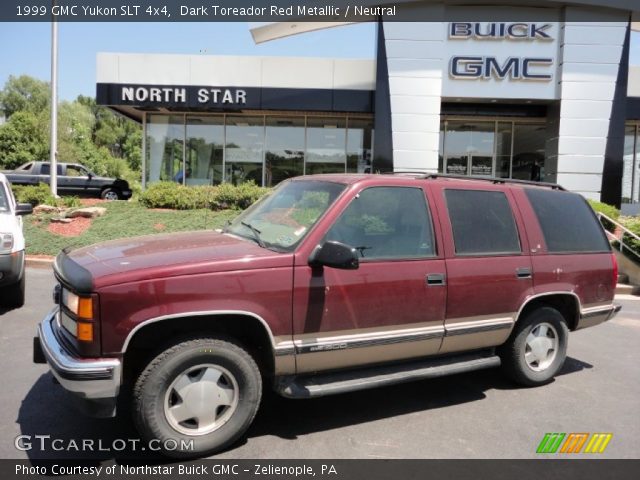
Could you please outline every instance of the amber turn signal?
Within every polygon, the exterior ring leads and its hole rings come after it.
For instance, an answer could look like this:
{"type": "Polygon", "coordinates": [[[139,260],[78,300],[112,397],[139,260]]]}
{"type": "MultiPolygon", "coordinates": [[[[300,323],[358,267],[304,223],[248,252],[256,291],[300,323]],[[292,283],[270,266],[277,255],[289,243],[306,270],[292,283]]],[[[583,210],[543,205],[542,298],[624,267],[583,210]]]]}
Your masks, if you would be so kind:
{"type": "Polygon", "coordinates": [[[78,304],[78,309],[77,314],[79,318],[89,319],[93,319],[93,312],[92,297],[79,297],[78,304]]]}
{"type": "Polygon", "coordinates": [[[93,323],[79,322],[77,324],[77,336],[78,340],[85,341],[89,341],[87,342],[93,341],[93,323]]]}

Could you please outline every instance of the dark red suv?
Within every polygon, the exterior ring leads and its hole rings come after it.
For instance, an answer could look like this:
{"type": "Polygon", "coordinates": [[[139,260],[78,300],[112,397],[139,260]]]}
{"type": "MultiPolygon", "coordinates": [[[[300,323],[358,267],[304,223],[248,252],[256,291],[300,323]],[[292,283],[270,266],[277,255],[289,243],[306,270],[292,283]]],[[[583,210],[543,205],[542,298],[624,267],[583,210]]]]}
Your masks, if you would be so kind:
{"type": "Polygon", "coordinates": [[[612,303],[618,269],[601,225],[584,199],[557,186],[491,179],[464,179],[438,175],[320,175],[287,180],[221,231],[204,231],[123,239],[60,253],[55,264],[55,307],[42,322],[34,346],[35,361],[48,362],[57,380],[94,415],[115,416],[116,398],[132,402],[135,424],[145,439],[172,440],[183,446],[167,455],[190,456],[214,452],[234,442],[250,426],[259,406],[264,385],[287,397],[306,398],[497,366],[523,386],[538,386],[551,380],[565,361],[569,332],[609,320],[620,309],[612,303]]]}

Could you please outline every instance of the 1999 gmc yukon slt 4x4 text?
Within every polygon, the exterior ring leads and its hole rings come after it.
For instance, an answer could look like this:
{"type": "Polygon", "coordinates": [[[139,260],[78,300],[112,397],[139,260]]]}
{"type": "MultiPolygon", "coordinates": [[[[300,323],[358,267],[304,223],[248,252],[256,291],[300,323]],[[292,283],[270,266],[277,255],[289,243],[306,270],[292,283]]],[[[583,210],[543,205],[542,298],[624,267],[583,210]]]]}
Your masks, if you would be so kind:
{"type": "Polygon", "coordinates": [[[505,372],[520,385],[535,386],[548,382],[564,364],[569,332],[606,321],[620,308],[612,304],[617,273],[615,260],[600,224],[584,199],[559,187],[490,179],[463,179],[434,175],[317,175],[286,180],[275,191],[244,212],[222,232],[205,231],[124,239],[60,253],[55,262],[55,307],[41,323],[34,344],[34,361],[48,362],[58,382],[95,415],[114,416],[118,394],[130,399],[137,428],[145,439],[193,441],[193,451],[164,452],[175,456],[211,453],[231,444],[248,429],[259,407],[263,386],[267,385],[288,398],[306,398],[502,365],[505,372]]]}

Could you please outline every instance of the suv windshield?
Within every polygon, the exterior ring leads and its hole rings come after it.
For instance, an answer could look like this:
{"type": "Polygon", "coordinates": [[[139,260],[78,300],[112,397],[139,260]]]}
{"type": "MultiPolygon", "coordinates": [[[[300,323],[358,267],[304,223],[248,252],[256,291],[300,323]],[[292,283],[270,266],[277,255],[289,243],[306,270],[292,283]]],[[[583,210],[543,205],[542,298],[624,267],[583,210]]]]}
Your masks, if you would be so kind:
{"type": "Polygon", "coordinates": [[[264,247],[279,251],[292,251],[329,207],[344,190],[346,185],[332,182],[308,180],[310,181],[290,181],[282,183],[270,194],[259,201],[241,214],[227,227],[225,231],[254,241],[264,247]]]}

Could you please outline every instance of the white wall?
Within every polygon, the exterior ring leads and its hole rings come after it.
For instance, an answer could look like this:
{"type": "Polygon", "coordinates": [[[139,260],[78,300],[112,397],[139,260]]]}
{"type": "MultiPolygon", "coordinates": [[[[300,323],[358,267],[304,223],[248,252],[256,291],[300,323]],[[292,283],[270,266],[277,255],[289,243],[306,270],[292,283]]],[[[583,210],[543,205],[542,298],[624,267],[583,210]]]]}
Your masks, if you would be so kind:
{"type": "Polygon", "coordinates": [[[628,20],[624,14],[604,14],[600,11],[568,7],[565,12],[565,23],[562,29],[561,52],[561,68],[558,81],[558,90],[561,101],[558,121],[558,137],[548,139],[557,144],[557,152],[550,151],[550,163],[556,165],[555,181],[569,189],[581,193],[586,197],[599,200],[612,105],[628,20]]]}
{"type": "Polygon", "coordinates": [[[97,53],[97,83],[147,84],[152,85],[266,87],[371,90],[375,89],[375,61],[366,59],[335,59],[313,58],[229,56],[148,54],[147,54],[97,53]]]}

